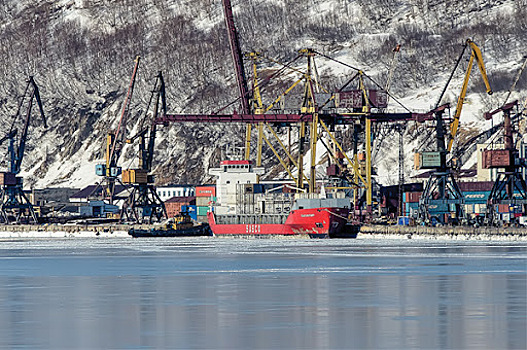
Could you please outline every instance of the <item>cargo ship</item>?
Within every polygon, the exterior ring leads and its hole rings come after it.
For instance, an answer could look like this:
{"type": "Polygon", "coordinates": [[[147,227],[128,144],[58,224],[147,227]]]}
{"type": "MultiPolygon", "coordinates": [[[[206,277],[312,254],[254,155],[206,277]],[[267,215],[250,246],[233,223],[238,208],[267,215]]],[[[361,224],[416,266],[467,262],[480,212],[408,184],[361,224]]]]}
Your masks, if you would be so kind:
{"type": "Polygon", "coordinates": [[[209,226],[215,236],[254,236],[259,237],[282,236],[301,236],[315,238],[328,238],[339,235],[347,224],[347,220],[351,205],[350,199],[345,197],[343,193],[331,193],[327,194],[322,190],[320,194],[295,193],[288,193],[287,189],[294,186],[285,184],[274,188],[267,188],[263,185],[257,183],[257,178],[264,173],[264,168],[255,168],[249,160],[227,160],[220,163],[220,168],[210,169],[208,173],[217,177],[215,201],[212,201],[207,215],[209,226]]]}

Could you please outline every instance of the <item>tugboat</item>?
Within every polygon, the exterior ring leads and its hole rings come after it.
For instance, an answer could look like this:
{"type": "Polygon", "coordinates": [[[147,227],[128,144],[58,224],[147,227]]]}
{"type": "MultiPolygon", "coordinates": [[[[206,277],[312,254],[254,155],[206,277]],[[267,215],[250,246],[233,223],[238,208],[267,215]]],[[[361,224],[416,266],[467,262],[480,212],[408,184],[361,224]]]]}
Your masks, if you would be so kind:
{"type": "Polygon", "coordinates": [[[137,229],[133,228],[129,229],[128,233],[135,238],[140,237],[179,237],[202,236],[212,236],[212,233],[208,224],[203,223],[195,224],[192,220],[188,212],[182,212],[174,218],[169,219],[167,223],[163,225],[157,225],[149,229],[137,229]]]}

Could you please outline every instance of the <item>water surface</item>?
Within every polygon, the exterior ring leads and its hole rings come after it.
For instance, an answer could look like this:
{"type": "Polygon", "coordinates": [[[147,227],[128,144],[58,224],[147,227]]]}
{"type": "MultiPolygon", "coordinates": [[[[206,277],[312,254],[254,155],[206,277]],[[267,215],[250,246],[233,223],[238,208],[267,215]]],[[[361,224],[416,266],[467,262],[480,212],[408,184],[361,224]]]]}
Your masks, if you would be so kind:
{"type": "Polygon", "coordinates": [[[298,349],[397,349],[421,348],[444,349],[525,349],[527,322],[527,247],[524,243],[390,240],[236,240],[199,237],[184,239],[86,239],[0,241],[0,348],[110,348],[141,349],[145,348],[298,349]]]}

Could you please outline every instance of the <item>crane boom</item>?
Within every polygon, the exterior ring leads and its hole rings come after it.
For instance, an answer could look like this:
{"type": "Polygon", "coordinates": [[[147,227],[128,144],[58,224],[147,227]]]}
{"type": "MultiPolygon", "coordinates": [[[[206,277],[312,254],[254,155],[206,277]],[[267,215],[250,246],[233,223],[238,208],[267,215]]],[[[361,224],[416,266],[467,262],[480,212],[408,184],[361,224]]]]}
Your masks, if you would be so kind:
{"type": "MultiPolygon", "coordinates": [[[[26,89],[26,94],[30,87],[32,87],[32,91],[30,95],[25,120],[20,137],[18,146],[12,155],[12,167],[11,172],[17,174],[21,172],[21,166],[24,155],[28,132],[29,127],[31,118],[31,114],[33,105],[33,100],[35,99],[39,108],[40,114],[42,118],[44,127],[48,127],[47,126],[46,120],[40,96],[38,87],[32,76],[30,76],[28,82],[26,89]]],[[[18,117],[20,110],[20,108],[17,113],[18,117]]],[[[21,102],[22,104],[25,97],[24,97],[21,102]]]]}
{"type": "Polygon", "coordinates": [[[152,166],[154,154],[155,141],[157,126],[156,122],[158,115],[160,106],[162,111],[164,117],[167,113],[166,94],[164,78],[163,77],[162,72],[159,72],[157,78],[153,94],[157,94],[152,118],[150,128],[149,140],[148,144],[146,162],[146,170],[150,171],[152,170],[152,166]],[[159,105],[161,101],[161,106],[159,105]]]}
{"type": "Polygon", "coordinates": [[[117,166],[117,162],[120,155],[120,150],[118,144],[122,142],[120,138],[120,130],[126,128],[126,116],[133,92],[134,87],[138,68],[140,60],[140,56],[137,56],[134,62],[135,62],[134,68],[132,76],[125,101],[122,108],[121,115],[118,126],[116,132],[108,137],[108,142],[112,144],[107,145],[107,149],[111,152],[107,152],[106,167],[107,174],[110,175],[110,168],[117,166]]]}
{"type": "Polygon", "coordinates": [[[484,63],[482,57],[481,51],[477,45],[471,40],[467,38],[466,45],[471,47],[471,53],[461,92],[458,98],[456,109],[453,119],[450,125],[450,131],[447,149],[448,153],[452,150],[453,143],[458,131],[460,117],[468,86],[468,84],[473,65],[475,59],[478,66],[485,84],[487,94],[492,95],[492,90],[489,83],[484,63]]]}
{"type": "Polygon", "coordinates": [[[236,76],[242,107],[243,114],[248,114],[250,110],[249,99],[249,92],[243,63],[243,59],[240,45],[237,31],[235,26],[231,0],[222,0],[227,30],[233,59],[236,71],[236,76]]]}

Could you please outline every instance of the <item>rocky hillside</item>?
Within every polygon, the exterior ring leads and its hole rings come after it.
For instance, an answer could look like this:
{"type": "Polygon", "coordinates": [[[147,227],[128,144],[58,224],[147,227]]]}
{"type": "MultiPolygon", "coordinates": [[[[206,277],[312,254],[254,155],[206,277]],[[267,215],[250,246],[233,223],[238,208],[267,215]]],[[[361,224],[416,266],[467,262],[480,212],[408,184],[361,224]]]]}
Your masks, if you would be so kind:
{"type": "MultiPolygon", "coordinates": [[[[0,73],[3,83],[0,87],[0,112],[4,119],[1,128],[7,129],[28,75],[33,75],[39,86],[50,126],[45,130],[35,117],[23,166],[28,183],[37,186],[82,186],[96,181],[94,165],[103,159],[104,134],[116,125],[136,55],[142,56],[129,126],[130,135],[144,111],[156,73],[164,71],[170,112],[210,113],[218,110],[236,98],[235,82],[220,0],[25,0],[0,0],[0,55],[0,73]]],[[[484,111],[499,106],[527,52],[527,0],[477,0],[468,2],[455,0],[248,0],[232,2],[244,51],[256,50],[283,63],[295,57],[299,49],[309,47],[364,71],[381,83],[385,81],[395,45],[401,45],[391,87],[392,92],[410,110],[424,110],[434,105],[467,38],[474,40],[482,50],[495,95],[486,97],[479,73],[474,71],[463,116],[465,130],[486,128],[481,116],[484,111]]],[[[240,125],[172,125],[160,130],[156,158],[156,172],[160,183],[206,181],[206,168],[216,165],[228,144],[242,145],[240,125]]],[[[330,88],[337,87],[352,76],[353,70],[319,58],[318,68],[324,84],[330,88]]],[[[379,181],[389,184],[397,173],[392,163],[397,155],[389,138],[376,164],[387,175],[379,181]]],[[[464,60],[444,100],[455,101],[466,67],[464,60]]],[[[524,75],[518,85],[513,98],[525,98],[527,79],[524,75]]],[[[133,163],[134,150],[129,147],[122,158],[123,168],[133,163]]],[[[266,98],[269,102],[286,82],[275,84],[266,98]]],[[[411,152],[417,142],[407,133],[407,153],[411,152]]],[[[270,154],[265,161],[269,167],[277,164],[270,154]]],[[[262,62],[262,70],[272,66],[262,62]]]]}

